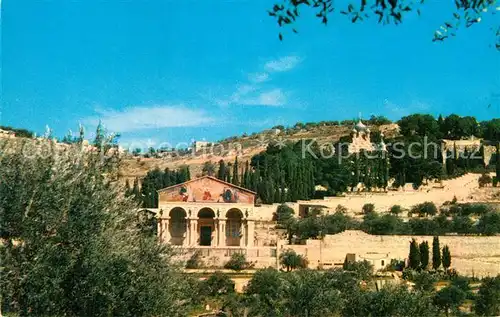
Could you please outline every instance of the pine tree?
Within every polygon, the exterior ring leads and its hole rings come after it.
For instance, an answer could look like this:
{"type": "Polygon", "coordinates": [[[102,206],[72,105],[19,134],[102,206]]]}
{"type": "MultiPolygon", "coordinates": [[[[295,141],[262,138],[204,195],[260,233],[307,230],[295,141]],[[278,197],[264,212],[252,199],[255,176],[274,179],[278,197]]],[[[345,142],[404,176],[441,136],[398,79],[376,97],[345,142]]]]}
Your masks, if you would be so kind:
{"type": "Polygon", "coordinates": [[[432,265],[434,270],[437,270],[441,265],[441,253],[440,248],[439,237],[437,236],[436,235],[433,239],[432,261],[432,265]]]}
{"type": "Polygon", "coordinates": [[[409,258],[408,259],[409,263],[408,264],[410,268],[414,269],[418,269],[420,266],[421,261],[420,260],[420,255],[419,246],[415,239],[413,239],[410,244],[409,258]]]}
{"type": "Polygon", "coordinates": [[[425,241],[421,243],[419,247],[420,254],[421,268],[422,270],[426,270],[428,266],[429,262],[429,246],[427,241],[425,241]]]}
{"type": "Polygon", "coordinates": [[[226,168],[225,163],[222,159],[220,160],[219,161],[219,167],[217,175],[217,178],[221,180],[225,181],[226,172],[226,168]]]}
{"type": "Polygon", "coordinates": [[[445,270],[448,270],[451,265],[451,255],[449,249],[447,245],[445,245],[442,250],[442,263],[445,270]]]}
{"type": "Polygon", "coordinates": [[[239,170],[238,172],[239,166],[238,161],[238,157],[236,157],[233,166],[233,171],[232,176],[231,183],[238,186],[240,184],[239,175],[239,170]]]}

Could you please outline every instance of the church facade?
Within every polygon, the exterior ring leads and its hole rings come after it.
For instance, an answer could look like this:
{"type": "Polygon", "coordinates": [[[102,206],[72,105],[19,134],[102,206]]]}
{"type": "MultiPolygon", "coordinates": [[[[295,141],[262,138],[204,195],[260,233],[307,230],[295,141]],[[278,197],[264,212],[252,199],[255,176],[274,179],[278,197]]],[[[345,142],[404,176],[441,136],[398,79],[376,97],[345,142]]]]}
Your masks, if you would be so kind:
{"type": "Polygon", "coordinates": [[[187,247],[233,247],[246,248],[254,246],[255,232],[255,193],[246,189],[220,180],[209,175],[159,190],[158,195],[159,199],[158,234],[161,241],[173,245],[187,247]]]}

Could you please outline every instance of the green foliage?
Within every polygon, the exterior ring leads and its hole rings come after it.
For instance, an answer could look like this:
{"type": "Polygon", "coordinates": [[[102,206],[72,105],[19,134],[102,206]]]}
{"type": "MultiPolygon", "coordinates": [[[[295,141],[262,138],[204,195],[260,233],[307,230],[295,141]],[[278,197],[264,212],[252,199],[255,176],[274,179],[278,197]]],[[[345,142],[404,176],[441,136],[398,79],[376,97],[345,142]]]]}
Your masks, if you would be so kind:
{"type": "Polygon", "coordinates": [[[251,298],[252,302],[251,309],[253,313],[253,316],[284,316],[286,309],[285,284],[285,279],[280,272],[272,268],[257,271],[249,282],[246,289],[246,294],[251,298]]]}
{"type": "Polygon", "coordinates": [[[448,316],[451,309],[454,313],[458,311],[458,307],[462,304],[466,297],[466,294],[459,288],[453,285],[451,285],[442,289],[435,294],[433,300],[435,304],[440,310],[445,312],[446,316],[448,316]]]}
{"type": "Polygon", "coordinates": [[[484,187],[489,185],[492,184],[492,179],[490,175],[486,173],[484,173],[479,177],[478,181],[479,187],[484,187]]]}
{"type": "Polygon", "coordinates": [[[205,161],[202,167],[202,175],[205,176],[214,176],[215,174],[215,168],[216,170],[215,164],[211,161],[205,161]]]}
{"type": "Polygon", "coordinates": [[[500,275],[494,277],[487,277],[483,279],[475,300],[474,310],[477,315],[482,316],[496,316],[500,315],[500,275]]]}
{"type": "Polygon", "coordinates": [[[373,265],[369,262],[365,260],[362,261],[350,262],[346,260],[343,265],[343,269],[347,271],[354,272],[355,276],[360,280],[370,280],[372,275],[373,275],[373,265]]]}
{"type": "Polygon", "coordinates": [[[246,269],[250,267],[250,263],[246,261],[246,257],[244,254],[240,253],[233,253],[231,256],[230,260],[224,264],[224,268],[233,270],[238,271],[240,271],[246,269]]]}
{"type": "Polygon", "coordinates": [[[437,214],[437,209],[436,205],[432,202],[423,202],[425,203],[418,204],[412,207],[411,209],[411,213],[413,214],[417,214],[420,216],[433,216],[437,214]]]}
{"type": "Polygon", "coordinates": [[[16,137],[33,138],[34,134],[33,132],[26,129],[13,128],[13,127],[8,126],[4,126],[0,125],[0,129],[2,130],[9,131],[15,132],[14,133],[16,137]]]}
{"type": "Polygon", "coordinates": [[[439,238],[438,236],[435,236],[433,239],[432,261],[432,266],[434,270],[437,270],[441,265],[441,251],[440,247],[439,238]]]}
{"type": "Polygon", "coordinates": [[[415,270],[420,268],[421,262],[421,258],[420,253],[419,246],[415,239],[413,239],[410,243],[410,247],[408,259],[408,266],[413,269],[415,270]]]}
{"type": "Polygon", "coordinates": [[[442,250],[442,264],[446,271],[447,270],[448,270],[451,265],[451,254],[449,249],[447,245],[445,245],[442,250]]]}
{"type": "Polygon", "coordinates": [[[143,207],[148,208],[158,208],[158,195],[157,191],[170,186],[182,183],[190,179],[189,166],[180,166],[178,170],[171,170],[167,168],[163,171],[158,168],[148,171],[142,182],[141,193],[136,196],[142,203],[143,207]]]}
{"type": "Polygon", "coordinates": [[[279,259],[280,263],[282,267],[286,268],[287,272],[300,268],[306,268],[307,266],[307,262],[306,258],[301,255],[297,254],[294,250],[290,249],[287,249],[280,254],[279,259]]]}
{"type": "Polygon", "coordinates": [[[185,316],[184,301],[189,299],[183,292],[184,281],[171,262],[171,251],[166,247],[158,244],[156,239],[143,234],[138,228],[136,205],[131,199],[124,197],[122,187],[109,176],[116,174],[117,157],[95,152],[82,153],[77,145],[67,149],[68,155],[27,156],[20,151],[32,140],[0,141],[2,152],[0,159],[0,223],[2,242],[2,276],[0,288],[3,309],[24,315],[45,316],[185,316]]]}
{"type": "Polygon", "coordinates": [[[202,257],[201,252],[202,251],[196,250],[186,262],[186,269],[198,269],[202,267],[203,266],[203,262],[201,258],[202,257]]]}
{"type": "Polygon", "coordinates": [[[390,208],[390,213],[394,215],[398,215],[402,213],[403,210],[401,206],[399,205],[395,205],[390,208]]]}
{"type": "Polygon", "coordinates": [[[326,280],[324,274],[321,272],[310,270],[301,270],[291,274],[287,274],[285,278],[287,285],[285,290],[286,306],[288,316],[304,316],[319,317],[336,315],[341,310],[341,300],[339,292],[335,289],[325,284],[326,280]]]}
{"type": "Polygon", "coordinates": [[[362,208],[362,211],[364,214],[371,213],[375,212],[375,208],[374,204],[370,203],[366,203],[368,204],[364,204],[362,208]]]}
{"type": "Polygon", "coordinates": [[[285,227],[286,222],[293,218],[294,214],[294,209],[284,204],[280,204],[282,205],[279,205],[275,214],[275,219],[278,223],[280,226],[285,227]]]}
{"type": "Polygon", "coordinates": [[[494,235],[500,233],[500,213],[493,211],[491,211],[481,216],[478,222],[476,227],[478,232],[485,235],[494,235]]]}
{"type": "MultiPolygon", "coordinates": [[[[278,25],[281,29],[290,28],[294,33],[298,33],[296,28],[297,20],[300,20],[303,10],[310,9],[324,26],[332,19],[335,14],[345,17],[349,22],[356,23],[371,19],[375,19],[378,23],[383,25],[390,24],[397,25],[402,23],[407,19],[412,19],[411,15],[416,15],[420,16],[421,11],[425,9],[426,2],[422,1],[409,1],[401,2],[385,0],[378,1],[372,4],[365,1],[354,1],[344,2],[340,4],[332,0],[297,1],[291,0],[284,0],[274,5],[268,13],[271,17],[275,19],[278,25]]],[[[443,22],[441,26],[437,25],[432,41],[442,41],[450,37],[455,36],[457,31],[464,26],[469,27],[481,21],[481,17],[488,15],[488,9],[494,13],[496,9],[496,2],[492,0],[490,1],[464,1],[456,2],[456,8],[450,10],[448,19],[443,22]]],[[[496,38],[495,47],[500,51],[500,39],[496,38]]],[[[283,40],[283,35],[281,31],[278,35],[279,40],[283,40]]],[[[500,37],[498,33],[496,37],[500,37]]]]}
{"type": "Polygon", "coordinates": [[[429,246],[427,241],[423,241],[419,246],[420,257],[421,267],[422,270],[426,270],[429,264],[429,246]]]}
{"type": "Polygon", "coordinates": [[[412,280],[415,284],[415,289],[416,289],[423,292],[431,292],[434,290],[434,286],[437,281],[437,279],[433,275],[426,271],[421,271],[423,272],[417,272],[412,276],[412,280]]]}
{"type": "Polygon", "coordinates": [[[228,275],[220,272],[216,272],[211,275],[204,281],[200,285],[200,295],[215,297],[230,294],[235,292],[234,283],[228,275]]]}

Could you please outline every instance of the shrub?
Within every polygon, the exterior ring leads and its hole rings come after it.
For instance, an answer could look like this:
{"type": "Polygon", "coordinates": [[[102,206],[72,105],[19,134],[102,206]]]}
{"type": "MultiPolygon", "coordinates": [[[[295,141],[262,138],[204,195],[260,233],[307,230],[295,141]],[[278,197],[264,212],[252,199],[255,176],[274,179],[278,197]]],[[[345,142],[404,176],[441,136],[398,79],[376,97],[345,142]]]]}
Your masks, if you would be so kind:
{"type": "Polygon", "coordinates": [[[365,260],[363,261],[349,262],[346,257],[346,260],[344,261],[343,268],[344,270],[354,272],[357,277],[361,280],[369,280],[373,274],[373,265],[369,262],[365,260]]]}
{"type": "Polygon", "coordinates": [[[399,205],[395,205],[390,208],[390,213],[396,215],[397,215],[401,214],[403,210],[401,206],[399,205]]]}
{"type": "Polygon", "coordinates": [[[437,213],[437,209],[436,205],[432,202],[426,202],[419,204],[412,207],[411,212],[413,214],[417,214],[420,216],[433,216],[437,213]]]}
{"type": "Polygon", "coordinates": [[[480,176],[478,180],[479,186],[480,187],[484,187],[492,183],[492,179],[490,175],[485,173],[480,176]]]}
{"type": "Polygon", "coordinates": [[[493,176],[492,183],[493,187],[497,187],[497,186],[499,182],[499,180],[497,176],[495,176],[494,178],[493,176]]]}
{"type": "Polygon", "coordinates": [[[191,256],[186,263],[186,269],[197,269],[203,266],[203,263],[201,259],[201,252],[198,250],[196,250],[191,256]]]}
{"type": "Polygon", "coordinates": [[[238,271],[240,271],[246,269],[250,267],[250,263],[246,261],[246,257],[244,254],[238,253],[233,253],[231,256],[230,260],[224,265],[224,268],[233,270],[238,271]]]}
{"type": "Polygon", "coordinates": [[[339,204],[336,208],[335,211],[339,213],[347,213],[348,209],[344,206],[339,204]]]}
{"type": "Polygon", "coordinates": [[[364,204],[362,208],[363,213],[366,214],[375,212],[375,208],[374,204],[370,203],[366,203],[368,204],[364,204]]]}
{"type": "Polygon", "coordinates": [[[306,258],[301,255],[297,254],[294,250],[290,249],[289,249],[281,253],[279,258],[280,260],[280,264],[284,267],[285,267],[287,271],[291,271],[298,268],[306,268],[308,263],[307,262],[306,258]]]}
{"type": "Polygon", "coordinates": [[[221,272],[215,272],[214,274],[210,275],[208,279],[202,282],[200,286],[200,294],[207,296],[216,296],[229,294],[234,292],[234,288],[235,284],[228,275],[221,272]]]}
{"type": "Polygon", "coordinates": [[[290,207],[284,204],[280,204],[282,205],[279,205],[276,212],[274,216],[274,220],[278,222],[281,226],[282,225],[287,221],[292,218],[294,214],[294,210],[290,207]]]}

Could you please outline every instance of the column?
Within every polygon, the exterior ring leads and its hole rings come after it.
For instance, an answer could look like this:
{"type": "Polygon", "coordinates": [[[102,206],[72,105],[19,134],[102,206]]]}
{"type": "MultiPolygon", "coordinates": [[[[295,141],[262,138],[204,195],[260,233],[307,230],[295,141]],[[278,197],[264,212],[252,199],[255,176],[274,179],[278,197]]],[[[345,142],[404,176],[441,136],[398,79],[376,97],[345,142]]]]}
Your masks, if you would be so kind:
{"type": "Polygon", "coordinates": [[[191,235],[191,219],[190,219],[186,217],[186,221],[185,226],[186,226],[186,230],[183,236],[184,238],[182,244],[182,246],[186,246],[190,245],[191,235]]]}
{"type": "Polygon", "coordinates": [[[254,247],[255,229],[255,224],[254,220],[247,220],[247,247],[252,248],[250,247],[254,247]]]}
{"type": "Polygon", "coordinates": [[[225,247],[226,245],[226,231],[225,233],[226,220],[225,218],[221,218],[218,223],[219,241],[219,247],[225,247]]]}
{"type": "Polygon", "coordinates": [[[214,242],[213,246],[217,247],[218,245],[219,247],[219,223],[219,219],[217,218],[215,219],[214,220],[215,226],[214,230],[215,228],[214,237],[215,235],[214,242]]]}
{"type": "Polygon", "coordinates": [[[157,237],[160,242],[163,242],[162,237],[162,228],[163,230],[162,223],[162,219],[163,218],[159,217],[157,219],[157,237]]]}
{"type": "Polygon", "coordinates": [[[162,236],[163,236],[162,241],[165,243],[170,243],[171,238],[170,229],[170,217],[166,217],[163,219],[163,223],[162,236]]]}
{"type": "Polygon", "coordinates": [[[241,232],[240,247],[246,247],[247,245],[247,232],[246,228],[247,222],[246,220],[242,220],[241,225],[241,232]]]}
{"type": "Polygon", "coordinates": [[[199,245],[198,242],[198,218],[194,218],[194,217],[190,219],[190,227],[191,225],[190,235],[191,239],[190,240],[190,244],[191,246],[195,246],[199,245]]]}

